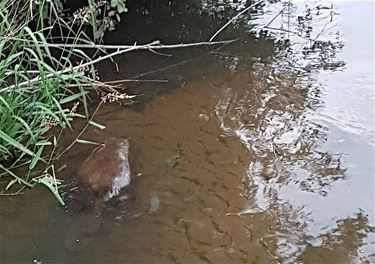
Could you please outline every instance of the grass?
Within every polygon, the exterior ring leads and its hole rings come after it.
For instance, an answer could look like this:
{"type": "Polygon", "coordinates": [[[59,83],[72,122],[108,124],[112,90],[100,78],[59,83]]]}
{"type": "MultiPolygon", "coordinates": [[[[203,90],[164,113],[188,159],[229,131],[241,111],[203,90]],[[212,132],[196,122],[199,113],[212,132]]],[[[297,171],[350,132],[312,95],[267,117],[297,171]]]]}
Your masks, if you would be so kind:
{"type": "MultiPolygon", "coordinates": [[[[6,189],[10,189],[15,184],[33,186],[36,182],[29,178],[16,175],[15,169],[21,166],[27,166],[29,173],[40,163],[46,168],[51,168],[53,156],[45,150],[50,145],[55,151],[59,138],[50,133],[52,128],[56,127],[62,129],[71,128],[71,121],[76,117],[87,118],[87,92],[80,87],[85,84],[92,83],[95,78],[95,71],[92,66],[85,71],[74,67],[76,62],[87,62],[91,60],[84,52],[73,47],[67,48],[59,48],[51,50],[47,44],[57,32],[61,32],[60,39],[69,39],[69,43],[91,43],[89,38],[85,35],[81,26],[74,29],[61,18],[53,1],[40,1],[37,7],[32,0],[0,0],[0,171],[0,177],[10,177],[6,189]],[[82,107],[84,114],[76,113],[79,103],[82,107]],[[49,24],[45,23],[49,19],[49,24]]],[[[40,179],[38,183],[44,183],[40,179]]]]}

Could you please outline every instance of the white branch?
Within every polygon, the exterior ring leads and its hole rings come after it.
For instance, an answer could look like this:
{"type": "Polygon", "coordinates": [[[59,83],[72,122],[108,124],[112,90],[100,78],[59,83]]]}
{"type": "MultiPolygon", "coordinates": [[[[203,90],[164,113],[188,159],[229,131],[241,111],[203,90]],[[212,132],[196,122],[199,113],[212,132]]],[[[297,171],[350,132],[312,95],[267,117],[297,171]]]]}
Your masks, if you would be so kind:
{"type": "Polygon", "coordinates": [[[121,50],[132,49],[136,46],[138,50],[147,50],[166,49],[183,48],[199,46],[207,45],[228,44],[237,40],[223,40],[225,41],[207,42],[199,42],[191,43],[183,44],[185,43],[164,45],[160,44],[160,41],[155,41],[148,44],[142,45],[111,45],[89,44],[68,44],[60,43],[62,44],[57,43],[53,44],[48,42],[47,46],[51,48],[67,48],[90,49],[112,49],[121,50]]]}
{"type": "Polygon", "coordinates": [[[241,15],[246,12],[253,7],[257,6],[258,5],[264,1],[262,0],[259,1],[251,5],[243,10],[231,19],[215,33],[209,40],[210,43],[222,30],[223,30],[233,21],[241,15]]]}
{"type": "MultiPolygon", "coordinates": [[[[98,48],[117,49],[117,51],[111,53],[104,56],[101,56],[91,61],[78,65],[74,67],[67,68],[62,70],[47,74],[44,78],[49,78],[54,76],[58,74],[64,74],[70,72],[76,71],[83,68],[96,64],[102,61],[113,57],[119,55],[129,52],[137,50],[146,50],[169,49],[182,48],[202,46],[222,44],[228,44],[237,40],[225,40],[227,41],[205,42],[201,42],[182,44],[184,43],[179,44],[163,45],[160,44],[160,41],[155,41],[148,44],[142,45],[138,45],[134,44],[133,46],[125,45],[92,45],[90,44],[86,45],[84,44],[71,46],[67,44],[49,44],[47,45],[52,46],[58,47],[57,45],[61,45],[59,47],[98,48]]],[[[2,93],[12,89],[21,87],[29,85],[37,82],[42,79],[38,76],[34,78],[17,84],[16,84],[3,88],[0,91],[2,93]]]]}

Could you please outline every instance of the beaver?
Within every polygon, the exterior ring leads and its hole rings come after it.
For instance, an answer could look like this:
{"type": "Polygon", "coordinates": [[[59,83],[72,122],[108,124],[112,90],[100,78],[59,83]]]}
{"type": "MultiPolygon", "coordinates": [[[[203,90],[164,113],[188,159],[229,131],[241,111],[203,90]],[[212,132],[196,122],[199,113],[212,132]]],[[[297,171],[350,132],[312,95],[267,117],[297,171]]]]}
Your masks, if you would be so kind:
{"type": "Polygon", "coordinates": [[[83,163],[78,170],[78,174],[82,180],[94,197],[95,202],[100,201],[107,201],[119,194],[121,190],[130,184],[131,180],[131,174],[128,156],[129,154],[129,140],[122,138],[108,138],[99,149],[95,149],[83,163]]]}
{"type": "MultiPolygon", "coordinates": [[[[129,162],[129,140],[122,138],[109,138],[98,148],[94,149],[88,157],[80,166],[77,171],[77,182],[80,186],[79,193],[76,198],[76,203],[71,203],[70,212],[73,212],[71,222],[64,232],[64,245],[66,250],[77,252],[84,250],[100,231],[104,222],[104,217],[103,213],[104,207],[104,202],[108,201],[121,193],[122,189],[130,185],[131,179],[131,174],[129,162]]],[[[120,201],[113,199],[115,203],[120,201]]]]}

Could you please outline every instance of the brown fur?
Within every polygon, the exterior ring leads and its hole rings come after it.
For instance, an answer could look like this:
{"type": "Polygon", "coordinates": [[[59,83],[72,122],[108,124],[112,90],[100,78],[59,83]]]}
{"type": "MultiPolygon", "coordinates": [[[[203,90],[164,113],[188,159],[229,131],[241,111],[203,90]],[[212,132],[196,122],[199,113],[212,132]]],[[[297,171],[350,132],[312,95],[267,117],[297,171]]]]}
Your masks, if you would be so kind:
{"type": "Polygon", "coordinates": [[[104,146],[99,149],[94,150],[81,166],[78,172],[79,176],[83,181],[92,191],[95,196],[99,197],[103,197],[103,195],[111,189],[112,184],[113,180],[119,172],[118,165],[119,161],[117,149],[119,145],[125,141],[129,144],[127,139],[117,138],[110,138],[104,142],[104,146]]]}

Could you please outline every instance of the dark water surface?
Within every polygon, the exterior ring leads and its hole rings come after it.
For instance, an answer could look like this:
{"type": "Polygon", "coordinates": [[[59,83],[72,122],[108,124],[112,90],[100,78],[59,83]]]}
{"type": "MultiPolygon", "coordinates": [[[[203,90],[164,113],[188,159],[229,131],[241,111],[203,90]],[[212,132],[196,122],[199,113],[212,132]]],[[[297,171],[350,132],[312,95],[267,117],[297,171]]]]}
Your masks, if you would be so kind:
{"type": "MultiPolygon", "coordinates": [[[[142,52],[127,55],[116,59],[121,72],[116,74],[114,63],[104,62],[99,68],[102,80],[127,79],[168,79],[168,83],[145,82],[125,83],[126,92],[139,95],[132,106],[105,103],[94,119],[107,127],[104,131],[90,130],[83,135],[84,139],[102,142],[111,137],[124,137],[130,139],[130,162],[135,180],[129,191],[131,198],[113,201],[107,204],[101,215],[85,210],[81,200],[82,192],[69,185],[64,196],[67,205],[64,209],[40,186],[17,197],[1,196],[1,263],[118,263],[375,263],[374,154],[374,2],[343,1],[298,1],[290,6],[286,3],[267,4],[243,17],[222,33],[217,39],[239,38],[238,42],[223,47],[163,51],[172,57],[142,52]]],[[[210,2],[183,4],[172,1],[160,4],[129,1],[130,12],[115,32],[109,35],[106,43],[144,43],[158,39],[165,43],[205,41],[246,3],[210,2]]],[[[59,164],[68,164],[59,176],[69,183],[76,177],[76,170],[90,152],[90,147],[81,145],[73,148],[59,164]]],[[[74,135],[65,134],[67,145],[83,125],[76,122],[74,135]]]]}

